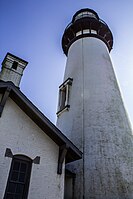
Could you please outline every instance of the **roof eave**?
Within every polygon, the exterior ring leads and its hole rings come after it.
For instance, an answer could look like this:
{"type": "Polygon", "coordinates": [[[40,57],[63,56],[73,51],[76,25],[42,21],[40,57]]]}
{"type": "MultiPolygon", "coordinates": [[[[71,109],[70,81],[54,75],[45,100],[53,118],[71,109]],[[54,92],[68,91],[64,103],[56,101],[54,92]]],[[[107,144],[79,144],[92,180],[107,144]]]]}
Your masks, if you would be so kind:
{"type": "Polygon", "coordinates": [[[16,87],[14,85],[12,82],[2,82],[1,80],[0,85],[0,91],[3,92],[7,87],[11,89],[9,96],[29,117],[50,137],[58,146],[62,146],[62,145],[66,144],[68,148],[68,152],[66,156],[66,162],[69,162],[77,160],[82,158],[82,153],[66,136],[41,112],[25,95],[16,87]]]}

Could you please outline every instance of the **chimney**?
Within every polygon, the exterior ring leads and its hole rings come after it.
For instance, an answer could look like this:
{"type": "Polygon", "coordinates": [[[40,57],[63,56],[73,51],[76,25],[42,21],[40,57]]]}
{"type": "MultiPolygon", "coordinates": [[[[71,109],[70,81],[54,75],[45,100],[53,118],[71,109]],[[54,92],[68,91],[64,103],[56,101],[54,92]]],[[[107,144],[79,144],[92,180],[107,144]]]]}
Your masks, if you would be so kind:
{"type": "Polygon", "coordinates": [[[23,75],[23,72],[28,63],[28,62],[10,53],[7,53],[2,63],[2,68],[0,74],[0,80],[5,81],[5,82],[10,81],[17,87],[19,87],[22,75],[23,75]]]}

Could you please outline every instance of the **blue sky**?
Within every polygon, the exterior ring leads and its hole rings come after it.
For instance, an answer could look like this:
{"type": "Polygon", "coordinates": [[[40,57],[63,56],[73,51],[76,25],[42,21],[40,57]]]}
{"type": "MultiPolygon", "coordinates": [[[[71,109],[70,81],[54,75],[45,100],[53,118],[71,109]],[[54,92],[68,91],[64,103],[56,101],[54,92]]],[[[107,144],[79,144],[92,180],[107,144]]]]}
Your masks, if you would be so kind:
{"type": "Polygon", "coordinates": [[[80,9],[87,7],[93,9],[98,13],[99,17],[107,23],[113,33],[114,41],[113,49],[111,52],[111,56],[115,71],[117,76],[124,100],[125,105],[132,123],[133,123],[133,37],[132,39],[133,31],[133,4],[132,0],[125,1],[117,0],[72,0],[4,0],[0,0],[0,63],[3,60],[7,52],[9,52],[29,62],[27,67],[24,72],[20,88],[27,97],[54,123],[56,120],[56,115],[58,96],[58,86],[62,83],[65,66],[66,58],[62,50],[61,43],[61,39],[65,28],[71,20],[75,12],[80,9]]]}

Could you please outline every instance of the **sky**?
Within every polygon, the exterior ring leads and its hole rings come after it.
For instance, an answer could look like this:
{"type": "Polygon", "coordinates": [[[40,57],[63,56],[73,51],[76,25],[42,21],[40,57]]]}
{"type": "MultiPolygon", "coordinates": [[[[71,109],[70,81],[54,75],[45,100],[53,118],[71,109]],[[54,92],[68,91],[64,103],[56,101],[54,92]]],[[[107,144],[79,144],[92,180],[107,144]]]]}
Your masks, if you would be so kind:
{"type": "Polygon", "coordinates": [[[94,10],[98,13],[99,17],[107,23],[112,32],[114,40],[113,48],[110,54],[118,81],[124,102],[124,103],[133,127],[133,0],[124,1],[126,0],[22,0],[0,0],[0,62],[2,62],[7,52],[9,52],[29,62],[28,63],[21,81],[20,89],[44,114],[47,117],[54,123],[56,122],[56,115],[58,100],[58,88],[63,82],[63,78],[66,60],[67,59],[62,50],[61,41],[64,30],[71,21],[72,17],[75,13],[77,11],[83,8],[89,8],[94,10]]]}

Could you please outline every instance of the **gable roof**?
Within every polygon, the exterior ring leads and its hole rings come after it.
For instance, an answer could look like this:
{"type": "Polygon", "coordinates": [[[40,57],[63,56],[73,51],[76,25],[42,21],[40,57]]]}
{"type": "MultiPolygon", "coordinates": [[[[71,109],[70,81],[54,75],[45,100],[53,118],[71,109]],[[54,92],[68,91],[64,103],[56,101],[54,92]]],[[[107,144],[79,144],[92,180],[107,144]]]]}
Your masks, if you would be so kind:
{"type": "Polygon", "coordinates": [[[6,82],[0,81],[0,93],[3,93],[3,97],[0,103],[0,113],[2,114],[3,109],[6,102],[6,100],[9,96],[25,113],[25,114],[29,116],[39,127],[41,129],[60,147],[66,145],[68,150],[67,149],[66,159],[66,163],[74,161],[82,158],[82,153],[65,135],[48,119],[32,102],[11,82],[6,82]]]}

